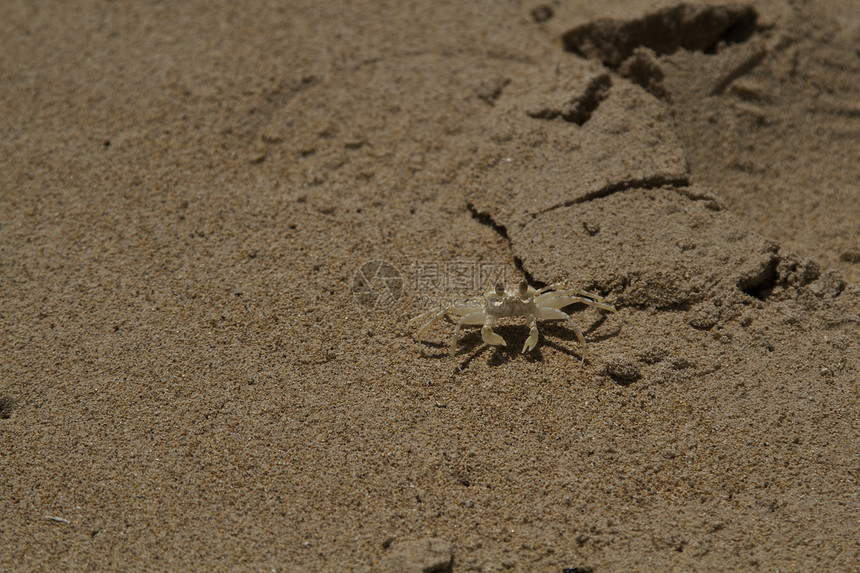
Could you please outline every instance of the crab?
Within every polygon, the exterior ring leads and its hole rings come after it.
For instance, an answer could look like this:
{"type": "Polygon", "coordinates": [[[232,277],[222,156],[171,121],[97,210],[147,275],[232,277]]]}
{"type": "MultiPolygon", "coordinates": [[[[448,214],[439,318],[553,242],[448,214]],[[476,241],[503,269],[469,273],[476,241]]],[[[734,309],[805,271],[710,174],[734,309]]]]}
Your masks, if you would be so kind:
{"type": "Polygon", "coordinates": [[[411,319],[408,324],[431,317],[429,321],[416,333],[419,343],[428,329],[435,323],[447,315],[451,315],[460,318],[456,325],[449,349],[451,356],[455,356],[457,338],[462,326],[469,325],[482,325],[481,333],[483,341],[489,345],[506,346],[506,341],[492,330],[498,319],[508,317],[524,317],[530,328],[530,333],[522,349],[521,354],[534,349],[538,342],[539,335],[537,320],[566,320],[576,336],[583,349],[581,360],[585,360],[586,343],[583,335],[570,316],[560,309],[575,303],[581,303],[617,314],[615,307],[605,302],[603,298],[595,294],[570,286],[566,283],[557,283],[538,289],[530,286],[524,279],[518,285],[507,289],[500,283],[480,298],[454,303],[445,303],[411,319]]]}

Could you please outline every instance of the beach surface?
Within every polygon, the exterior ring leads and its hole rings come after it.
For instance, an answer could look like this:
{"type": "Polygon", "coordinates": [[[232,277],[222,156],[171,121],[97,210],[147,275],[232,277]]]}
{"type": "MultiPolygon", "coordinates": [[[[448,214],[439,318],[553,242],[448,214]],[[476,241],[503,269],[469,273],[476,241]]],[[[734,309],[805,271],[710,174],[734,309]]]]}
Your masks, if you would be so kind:
{"type": "Polygon", "coordinates": [[[290,2],[7,2],[0,4],[0,556],[4,571],[69,570],[270,571],[850,571],[860,564],[860,17],[855,0],[766,1],[745,3],[644,1],[290,2]],[[440,319],[418,341],[414,315],[523,280],[537,287],[561,282],[602,296],[618,313],[580,304],[565,307],[588,344],[584,349],[567,323],[541,320],[538,347],[521,354],[529,332],[525,317],[505,318],[495,328],[507,346],[484,345],[480,328],[463,327],[448,354],[455,323],[440,319]]]}

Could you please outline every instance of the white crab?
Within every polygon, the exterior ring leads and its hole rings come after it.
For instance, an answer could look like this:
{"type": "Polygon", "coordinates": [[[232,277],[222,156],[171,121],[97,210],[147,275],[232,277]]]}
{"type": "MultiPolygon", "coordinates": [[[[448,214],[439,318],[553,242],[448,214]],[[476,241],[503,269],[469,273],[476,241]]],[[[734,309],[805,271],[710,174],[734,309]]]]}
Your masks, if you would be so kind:
{"type": "Polygon", "coordinates": [[[417,338],[419,342],[424,334],[433,324],[446,315],[451,315],[461,317],[456,326],[450,345],[450,354],[454,357],[456,341],[462,325],[482,325],[482,339],[486,344],[507,346],[505,340],[491,330],[499,318],[519,316],[526,318],[531,331],[521,352],[531,351],[538,343],[538,335],[537,320],[567,320],[583,348],[582,357],[584,361],[586,343],[581,331],[574,323],[570,316],[559,309],[574,303],[582,303],[614,313],[618,313],[612,305],[605,303],[603,297],[569,286],[565,283],[556,283],[537,290],[523,280],[516,286],[505,290],[502,284],[496,285],[495,289],[487,292],[484,297],[457,303],[445,303],[410,320],[409,324],[432,315],[431,320],[418,331],[417,338]]]}

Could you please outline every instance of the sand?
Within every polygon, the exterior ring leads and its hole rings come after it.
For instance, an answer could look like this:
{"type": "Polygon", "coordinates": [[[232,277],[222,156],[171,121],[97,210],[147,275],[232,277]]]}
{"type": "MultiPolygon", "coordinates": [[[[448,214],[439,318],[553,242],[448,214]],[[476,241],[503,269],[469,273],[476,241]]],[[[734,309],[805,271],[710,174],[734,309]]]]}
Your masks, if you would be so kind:
{"type": "Polygon", "coordinates": [[[487,2],[290,2],[2,2],[0,13],[0,570],[549,571],[857,570],[860,557],[860,14],[854,0],[772,1],[742,4],[623,1],[487,2]],[[419,342],[406,320],[442,301],[478,295],[498,282],[514,284],[523,277],[538,287],[562,280],[605,296],[618,314],[578,305],[566,308],[586,335],[587,356],[566,324],[544,321],[536,350],[520,354],[529,330],[515,317],[495,328],[509,345],[488,348],[476,329],[464,329],[448,356],[453,324],[442,320],[419,342]]]}

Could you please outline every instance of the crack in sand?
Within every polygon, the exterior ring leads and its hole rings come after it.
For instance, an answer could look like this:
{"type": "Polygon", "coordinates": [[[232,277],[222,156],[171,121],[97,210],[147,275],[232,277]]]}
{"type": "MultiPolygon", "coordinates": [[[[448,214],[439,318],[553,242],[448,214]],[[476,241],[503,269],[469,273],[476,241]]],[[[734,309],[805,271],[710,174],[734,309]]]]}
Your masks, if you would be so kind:
{"type": "Polygon", "coordinates": [[[479,211],[475,205],[467,202],[466,206],[473,218],[482,224],[490,227],[505,239],[510,245],[510,239],[507,232],[507,228],[495,221],[491,214],[479,211]]]}
{"type": "Polygon", "coordinates": [[[750,72],[758,66],[765,58],[768,54],[768,49],[762,45],[760,46],[755,46],[750,53],[745,56],[730,69],[726,71],[710,91],[709,96],[721,95],[734,81],[750,72]]]}
{"type": "Polygon", "coordinates": [[[467,208],[474,219],[480,223],[490,227],[504,239],[513,258],[515,267],[530,284],[539,288],[548,284],[534,278],[532,274],[525,268],[525,264],[522,258],[514,252],[513,244],[504,225],[499,224],[489,213],[481,212],[471,203],[467,203],[467,208]]]}
{"type": "MultiPolygon", "coordinates": [[[[717,197],[708,193],[694,191],[688,176],[675,177],[655,176],[649,178],[620,181],[607,185],[597,190],[579,197],[561,202],[531,214],[532,219],[549,212],[598,199],[605,198],[613,194],[633,190],[645,190],[665,188],[674,192],[688,200],[709,202],[709,208],[716,211],[722,210],[723,206],[717,197]]],[[[490,212],[480,211],[473,203],[467,202],[466,207],[472,217],[480,223],[490,227],[510,244],[511,239],[508,234],[507,227],[497,222],[490,212]]]]}
{"type": "MultiPolygon", "coordinates": [[[[596,199],[605,198],[614,194],[631,190],[641,191],[660,188],[672,191],[685,198],[692,201],[707,201],[709,209],[716,211],[722,210],[723,206],[715,196],[705,192],[697,192],[692,189],[688,176],[672,178],[673,177],[656,176],[650,178],[621,181],[605,186],[599,190],[571,200],[565,201],[543,210],[532,214],[533,219],[548,212],[574,205],[586,203],[596,199]]],[[[480,211],[473,203],[467,202],[466,207],[472,217],[480,223],[491,228],[504,239],[511,253],[516,268],[530,284],[539,287],[547,284],[537,279],[525,267],[524,258],[516,251],[506,226],[498,223],[490,213],[480,211]]]]}
{"type": "MultiPolygon", "coordinates": [[[[590,193],[555,204],[532,214],[532,218],[551,211],[590,201],[607,197],[615,193],[636,189],[646,190],[666,187],[674,190],[689,187],[690,181],[688,176],[670,177],[658,175],[647,178],[641,178],[614,182],[590,193]]],[[[714,198],[678,191],[681,195],[689,199],[700,200],[714,198]]]]}
{"type": "Polygon", "coordinates": [[[589,120],[600,105],[609,96],[609,91],[612,87],[612,80],[610,74],[604,73],[593,78],[589,81],[583,94],[571,99],[560,106],[547,106],[525,112],[532,118],[546,120],[552,120],[560,117],[565,121],[582,126],[589,120]]]}

